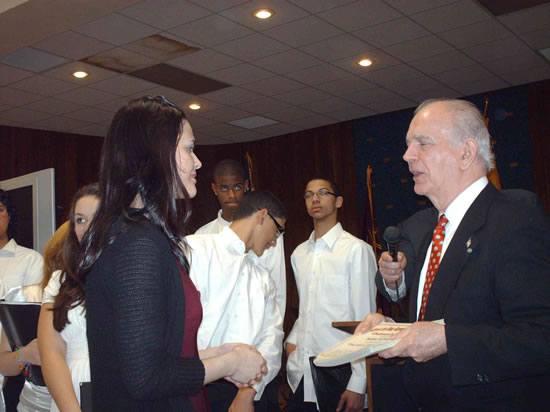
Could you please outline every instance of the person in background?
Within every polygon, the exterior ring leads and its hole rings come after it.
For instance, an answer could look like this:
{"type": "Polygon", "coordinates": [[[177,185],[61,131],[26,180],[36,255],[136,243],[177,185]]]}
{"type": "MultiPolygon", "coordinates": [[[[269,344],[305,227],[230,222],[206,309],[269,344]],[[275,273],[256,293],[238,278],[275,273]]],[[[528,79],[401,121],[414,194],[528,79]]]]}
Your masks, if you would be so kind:
{"type": "MultiPolygon", "coordinates": [[[[43,264],[42,256],[34,250],[18,245],[14,237],[16,232],[17,216],[15,207],[9,196],[8,192],[0,189],[0,297],[4,298],[4,294],[13,288],[38,284],[42,280],[43,264]]],[[[3,389],[6,410],[9,412],[15,411],[19,401],[20,393],[24,384],[24,377],[18,375],[11,377],[4,382],[3,389]]],[[[1,407],[4,407],[4,401],[0,399],[1,407]]],[[[3,377],[0,377],[0,386],[2,386],[3,377]]]]}
{"type": "Polygon", "coordinates": [[[235,341],[244,342],[255,346],[267,361],[268,373],[259,383],[250,387],[239,389],[225,381],[219,380],[206,386],[212,411],[279,411],[278,390],[275,379],[281,366],[283,331],[283,318],[276,300],[276,286],[264,267],[260,265],[258,257],[267,252],[284,232],[286,221],[286,209],[276,196],[266,191],[256,191],[245,194],[234,216],[230,226],[215,234],[189,235],[185,239],[189,246],[191,266],[190,276],[200,293],[204,316],[198,334],[198,348],[202,349],[235,341]]]}
{"type": "MultiPolygon", "coordinates": [[[[307,184],[304,195],[307,212],[313,218],[314,230],[309,239],[297,247],[291,256],[291,260],[300,300],[298,317],[286,341],[287,360],[287,379],[293,391],[288,404],[288,411],[317,411],[317,398],[312,379],[309,359],[348,337],[347,333],[331,327],[332,321],[350,321],[363,319],[365,315],[376,311],[374,276],[376,272],[375,256],[371,246],[343,230],[338,220],[338,210],[343,204],[343,198],[339,193],[336,183],[329,179],[320,177],[310,180],[307,184]]],[[[333,395],[333,407],[339,411],[359,411],[365,407],[366,378],[366,369],[364,360],[359,360],[349,365],[345,365],[339,387],[329,388],[333,395]]]]}
{"type": "MultiPolygon", "coordinates": [[[[245,177],[245,173],[242,164],[232,159],[225,159],[217,163],[213,173],[213,181],[211,184],[211,188],[219,203],[221,208],[218,213],[217,218],[198,229],[195,234],[211,234],[220,233],[225,227],[229,227],[231,223],[234,219],[234,215],[249,187],[249,182],[245,177]]],[[[284,237],[280,236],[277,240],[275,246],[265,251],[260,257],[260,263],[269,273],[276,285],[276,301],[284,318],[286,307],[286,275],[284,251],[284,237]]]]}
{"type": "Polygon", "coordinates": [[[203,384],[225,377],[243,387],[259,382],[266,372],[265,361],[255,348],[241,344],[229,344],[197,352],[197,331],[202,319],[200,296],[189,276],[189,263],[185,255],[184,235],[191,212],[190,199],[196,195],[196,179],[201,163],[194,152],[195,141],[192,129],[182,110],[163,96],[146,96],[131,101],[115,114],[105,139],[101,160],[99,181],[101,201],[95,217],[82,241],[84,256],[74,271],[82,286],[77,292],[76,304],[85,301],[91,374],[93,406],[95,410],[178,411],[207,410],[208,406],[203,384]]]}
{"type": "MultiPolygon", "coordinates": [[[[80,243],[94,216],[99,203],[99,188],[97,182],[80,188],[74,196],[69,213],[68,230],[58,244],[61,246],[57,255],[52,256],[53,266],[54,271],[45,287],[38,329],[38,339],[42,363],[42,371],[53,400],[50,411],[78,411],[80,407],[80,382],[90,382],[90,371],[84,306],[80,304],[75,307],[72,292],[75,288],[75,266],[82,256],[80,243]]],[[[45,262],[49,261],[45,253],[45,262]]]]}
{"type": "MultiPolygon", "coordinates": [[[[378,355],[384,358],[406,358],[405,364],[395,368],[395,378],[387,380],[377,397],[388,410],[487,410],[525,411],[546,410],[550,401],[550,230],[547,218],[536,205],[536,195],[526,191],[498,191],[485,177],[493,166],[489,132],[478,109],[466,100],[438,99],[425,101],[416,110],[406,136],[407,149],[403,157],[413,177],[415,194],[428,196],[434,207],[422,210],[401,224],[402,236],[398,261],[393,263],[386,253],[380,258],[377,282],[380,292],[393,301],[409,295],[409,321],[415,323],[394,337],[399,343],[378,355]]],[[[381,314],[370,314],[355,332],[361,334],[385,319],[381,314]]]]}

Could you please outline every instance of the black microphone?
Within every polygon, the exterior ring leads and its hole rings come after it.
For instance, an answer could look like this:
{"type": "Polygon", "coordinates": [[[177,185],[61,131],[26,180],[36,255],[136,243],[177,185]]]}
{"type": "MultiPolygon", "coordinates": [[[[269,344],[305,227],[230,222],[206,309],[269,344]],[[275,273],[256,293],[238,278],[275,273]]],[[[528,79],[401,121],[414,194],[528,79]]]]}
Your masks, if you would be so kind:
{"type": "MultiPolygon", "coordinates": [[[[397,262],[398,258],[398,244],[400,240],[401,236],[400,229],[394,226],[390,226],[384,231],[383,237],[386,242],[388,249],[388,251],[394,262],[397,262]]],[[[396,289],[397,299],[399,299],[399,294],[397,280],[395,283],[396,289]]]]}

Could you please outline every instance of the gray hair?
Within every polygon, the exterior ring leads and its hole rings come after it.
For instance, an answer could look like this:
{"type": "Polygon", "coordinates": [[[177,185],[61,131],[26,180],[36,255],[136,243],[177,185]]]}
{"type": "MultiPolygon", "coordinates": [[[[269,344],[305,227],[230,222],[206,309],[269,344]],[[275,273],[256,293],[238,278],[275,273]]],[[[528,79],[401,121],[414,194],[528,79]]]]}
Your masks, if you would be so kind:
{"type": "Polygon", "coordinates": [[[487,170],[490,171],[494,166],[494,155],[492,152],[490,144],[490,135],[483,118],[478,108],[472,103],[464,100],[443,98],[437,99],[428,99],[421,103],[416,109],[414,113],[416,114],[431,104],[441,102],[449,105],[449,109],[452,113],[454,121],[450,138],[450,142],[452,146],[457,147],[468,138],[472,137],[478,142],[478,156],[482,161],[487,170]]]}

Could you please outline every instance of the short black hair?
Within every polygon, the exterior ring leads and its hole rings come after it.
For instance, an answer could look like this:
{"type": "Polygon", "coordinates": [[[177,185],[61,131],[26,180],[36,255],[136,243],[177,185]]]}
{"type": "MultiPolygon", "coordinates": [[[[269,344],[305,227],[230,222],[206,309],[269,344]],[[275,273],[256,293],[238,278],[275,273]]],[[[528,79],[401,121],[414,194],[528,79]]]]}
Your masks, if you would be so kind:
{"type": "Polygon", "coordinates": [[[244,180],[245,176],[245,172],[242,164],[235,160],[231,159],[224,159],[217,163],[214,169],[213,175],[213,179],[215,182],[216,177],[221,176],[236,176],[240,177],[244,180]]]}
{"type": "Polygon", "coordinates": [[[235,213],[234,220],[238,220],[246,218],[252,215],[257,211],[265,208],[274,217],[287,219],[287,212],[283,203],[272,193],[263,189],[262,191],[254,191],[246,193],[235,213]]]}
{"type": "Polygon", "coordinates": [[[319,175],[309,179],[306,184],[306,188],[307,186],[311,181],[316,180],[323,180],[330,184],[329,185],[331,189],[332,192],[336,194],[336,196],[340,196],[340,192],[338,186],[334,180],[325,176],[323,176],[319,175]]]}
{"type": "Polygon", "coordinates": [[[8,239],[12,239],[15,235],[16,229],[17,217],[16,210],[14,205],[11,201],[10,197],[7,191],[0,189],[0,202],[4,205],[7,210],[9,221],[8,225],[7,232],[8,239]]]}

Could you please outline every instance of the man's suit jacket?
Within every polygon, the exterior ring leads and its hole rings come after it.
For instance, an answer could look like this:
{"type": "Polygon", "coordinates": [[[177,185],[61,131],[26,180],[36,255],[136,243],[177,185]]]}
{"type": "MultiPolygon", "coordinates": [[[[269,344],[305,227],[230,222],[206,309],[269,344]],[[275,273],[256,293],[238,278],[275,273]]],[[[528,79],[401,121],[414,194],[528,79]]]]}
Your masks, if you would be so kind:
{"type": "MultiPolygon", "coordinates": [[[[550,402],[550,229],[547,218],[537,205],[536,196],[524,191],[497,191],[490,183],[480,194],[466,213],[444,255],[430,291],[425,317],[426,321],[444,318],[448,353],[424,364],[408,359],[402,370],[402,382],[406,392],[416,405],[438,410],[447,410],[477,407],[492,409],[517,410],[539,406],[542,401],[550,402]]],[[[418,285],[420,274],[438,217],[437,211],[432,208],[420,212],[400,224],[403,237],[399,247],[407,256],[406,281],[409,296],[409,321],[416,322],[418,285]]],[[[381,292],[387,296],[381,280],[381,274],[377,272],[377,284],[381,292]]]]}

